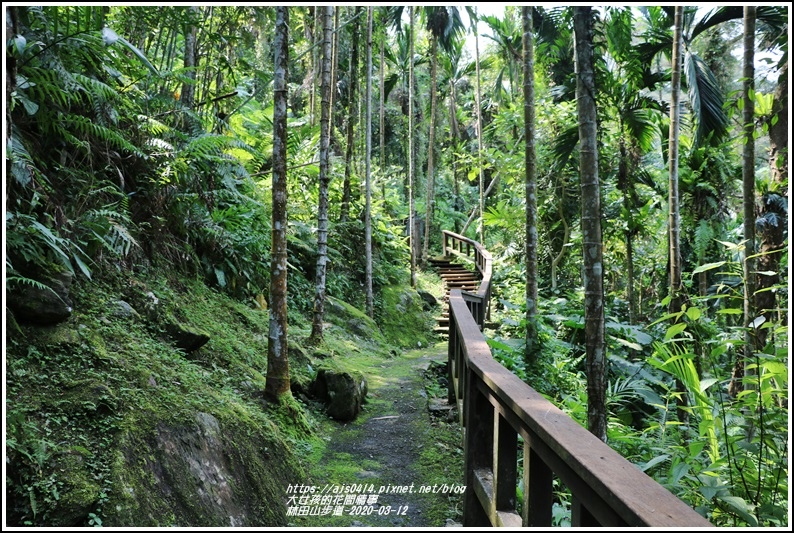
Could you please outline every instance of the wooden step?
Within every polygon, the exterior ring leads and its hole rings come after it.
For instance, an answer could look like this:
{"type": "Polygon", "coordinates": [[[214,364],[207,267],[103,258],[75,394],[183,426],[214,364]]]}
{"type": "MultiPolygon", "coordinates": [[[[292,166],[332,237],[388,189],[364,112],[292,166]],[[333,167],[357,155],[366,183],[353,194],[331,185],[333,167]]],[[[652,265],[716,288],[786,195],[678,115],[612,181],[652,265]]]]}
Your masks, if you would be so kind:
{"type": "Polygon", "coordinates": [[[461,280],[480,281],[479,277],[473,275],[467,274],[446,274],[439,276],[445,280],[461,280]]]}

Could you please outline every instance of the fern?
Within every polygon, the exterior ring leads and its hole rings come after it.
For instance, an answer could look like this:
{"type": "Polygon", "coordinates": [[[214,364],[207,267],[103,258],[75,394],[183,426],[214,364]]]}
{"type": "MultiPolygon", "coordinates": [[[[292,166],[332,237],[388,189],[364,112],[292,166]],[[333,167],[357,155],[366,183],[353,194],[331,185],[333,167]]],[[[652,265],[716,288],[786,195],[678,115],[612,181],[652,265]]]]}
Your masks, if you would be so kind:
{"type": "Polygon", "coordinates": [[[696,229],[694,236],[693,249],[699,261],[702,262],[705,256],[707,249],[715,237],[714,230],[707,220],[701,219],[696,229]]]}
{"type": "Polygon", "coordinates": [[[92,136],[98,140],[118,149],[126,151],[144,159],[147,157],[137,148],[115,131],[109,128],[97,124],[87,117],[76,115],[61,116],[60,117],[64,124],[73,128],[79,133],[85,136],[92,136]]]}

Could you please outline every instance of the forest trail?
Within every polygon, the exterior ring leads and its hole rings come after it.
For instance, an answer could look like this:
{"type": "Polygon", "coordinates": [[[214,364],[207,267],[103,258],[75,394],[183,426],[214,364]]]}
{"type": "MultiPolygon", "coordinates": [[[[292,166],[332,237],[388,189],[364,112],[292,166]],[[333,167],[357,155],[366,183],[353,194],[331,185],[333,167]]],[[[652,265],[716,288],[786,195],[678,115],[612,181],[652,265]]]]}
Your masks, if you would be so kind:
{"type": "MultiPolygon", "coordinates": [[[[456,416],[452,418],[445,409],[429,409],[439,403],[432,396],[446,395],[446,387],[440,388],[435,378],[446,361],[446,343],[441,343],[424,349],[409,351],[391,359],[379,361],[367,374],[369,392],[362,412],[355,421],[347,424],[334,423],[323,437],[328,444],[311,475],[311,482],[317,489],[357,495],[357,504],[345,506],[341,517],[331,513],[324,516],[288,517],[290,524],[302,527],[443,527],[449,525],[459,525],[462,496],[453,492],[463,490],[462,432],[456,416]],[[364,495],[368,503],[360,505],[364,495]]],[[[329,500],[339,503],[338,494],[329,500]]]]}

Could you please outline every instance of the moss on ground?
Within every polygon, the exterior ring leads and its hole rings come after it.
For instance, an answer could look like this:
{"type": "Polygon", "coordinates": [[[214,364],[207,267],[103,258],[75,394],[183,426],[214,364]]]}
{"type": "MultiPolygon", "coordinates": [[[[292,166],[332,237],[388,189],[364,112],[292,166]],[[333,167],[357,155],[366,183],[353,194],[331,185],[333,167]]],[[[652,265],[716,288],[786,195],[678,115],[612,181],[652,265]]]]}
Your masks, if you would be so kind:
{"type": "MultiPolygon", "coordinates": [[[[447,346],[442,343],[423,350],[412,350],[395,357],[385,357],[379,360],[362,354],[353,354],[336,362],[337,366],[348,371],[364,373],[370,382],[370,394],[359,417],[351,423],[339,424],[315,411],[318,423],[317,438],[306,455],[309,484],[342,488],[356,484],[373,485],[377,488],[397,484],[434,485],[463,483],[462,452],[462,431],[456,423],[448,423],[431,418],[426,409],[426,394],[441,389],[423,381],[421,368],[430,358],[443,361],[447,346]],[[379,429],[372,421],[398,418],[408,421],[395,433],[379,429]],[[391,436],[399,435],[393,442],[391,436]]],[[[460,495],[429,495],[393,496],[383,499],[371,516],[328,515],[313,517],[290,517],[291,524],[302,527],[347,527],[351,525],[388,526],[444,526],[448,519],[460,521],[460,495]],[[381,505],[407,505],[411,512],[407,517],[385,516],[378,514],[381,505]]]]}
{"type": "MultiPolygon", "coordinates": [[[[265,403],[262,393],[266,381],[268,315],[251,303],[237,301],[206,287],[201,280],[147,275],[145,271],[133,274],[117,272],[103,279],[73,285],[74,314],[65,322],[48,328],[16,323],[9,315],[6,326],[7,523],[12,526],[171,526],[286,525],[286,486],[327,475],[352,482],[363,471],[374,471],[383,466],[373,459],[351,464],[349,456],[339,455],[327,462],[329,428],[334,425],[313,402],[289,397],[280,403],[265,403]],[[210,335],[209,343],[191,353],[176,348],[169,336],[169,323],[210,335]],[[206,474],[190,467],[203,452],[217,458],[222,477],[207,485],[206,474]],[[114,312],[116,300],[124,300],[138,312],[125,316],[114,312]],[[218,507],[197,497],[202,491],[219,496],[226,507],[218,507]],[[229,517],[248,518],[248,522],[229,524],[229,517]]],[[[291,314],[289,355],[293,382],[307,384],[322,364],[365,375],[371,389],[363,410],[397,414],[390,402],[376,392],[403,377],[393,364],[401,346],[430,343],[433,323],[415,292],[393,287],[386,290],[375,323],[357,309],[333,298],[324,343],[307,351],[300,343],[309,334],[308,324],[291,314]]],[[[429,437],[428,447],[442,437],[429,437]]],[[[363,417],[351,425],[360,428],[363,417]]],[[[431,461],[419,468],[434,468],[431,461]]]]}
{"type": "Polygon", "coordinates": [[[229,488],[228,499],[250,525],[283,525],[285,521],[283,487],[306,477],[292,444],[312,432],[301,405],[294,400],[278,405],[266,405],[261,394],[265,384],[268,314],[209,289],[199,280],[179,280],[170,284],[160,278],[118,277],[74,287],[74,315],[62,324],[45,328],[27,325],[6,332],[8,487],[7,517],[9,525],[116,526],[230,526],[223,509],[207,508],[195,496],[198,474],[185,456],[170,454],[167,436],[196,438],[197,448],[214,441],[230,473],[215,485],[229,488]],[[190,354],[173,347],[163,326],[164,317],[173,317],[189,328],[209,333],[210,343],[190,354]],[[151,318],[117,316],[111,312],[113,302],[120,299],[139,304],[148,291],[157,296],[159,311],[151,318]],[[201,435],[200,415],[218,422],[219,436],[201,435]]]}

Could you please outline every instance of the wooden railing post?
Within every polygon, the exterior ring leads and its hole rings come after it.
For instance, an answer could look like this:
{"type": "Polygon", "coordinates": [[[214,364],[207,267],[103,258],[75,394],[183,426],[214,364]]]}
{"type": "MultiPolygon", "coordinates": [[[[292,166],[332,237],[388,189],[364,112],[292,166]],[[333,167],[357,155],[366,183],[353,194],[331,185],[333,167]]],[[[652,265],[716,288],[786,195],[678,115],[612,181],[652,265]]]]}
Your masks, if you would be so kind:
{"type": "Polygon", "coordinates": [[[466,477],[466,489],[464,493],[463,512],[463,527],[478,527],[491,525],[489,514],[480,501],[480,496],[478,492],[479,484],[477,478],[478,471],[488,471],[492,470],[493,428],[493,408],[487,398],[478,387],[478,377],[468,369],[464,371],[466,401],[464,403],[465,433],[464,456],[464,469],[466,477]]]}
{"type": "Polygon", "coordinates": [[[493,463],[495,511],[516,511],[517,463],[517,432],[503,417],[497,414],[495,418],[493,430],[494,434],[493,463]]]}
{"type": "Polygon", "coordinates": [[[457,398],[457,391],[455,390],[457,362],[457,356],[459,339],[456,327],[456,321],[454,316],[450,312],[449,319],[448,348],[447,370],[448,372],[448,401],[449,405],[455,405],[457,398]]]}
{"type": "Polygon", "coordinates": [[[524,435],[524,444],[523,448],[524,458],[524,468],[523,477],[524,485],[522,522],[524,527],[547,527],[552,525],[553,491],[552,478],[552,471],[540,458],[531,446],[531,437],[524,435]]]}

